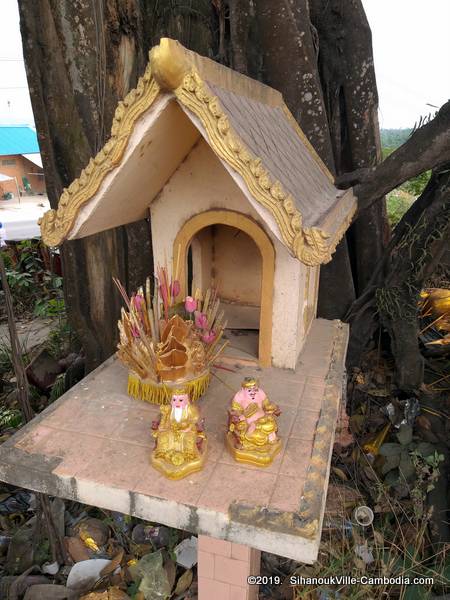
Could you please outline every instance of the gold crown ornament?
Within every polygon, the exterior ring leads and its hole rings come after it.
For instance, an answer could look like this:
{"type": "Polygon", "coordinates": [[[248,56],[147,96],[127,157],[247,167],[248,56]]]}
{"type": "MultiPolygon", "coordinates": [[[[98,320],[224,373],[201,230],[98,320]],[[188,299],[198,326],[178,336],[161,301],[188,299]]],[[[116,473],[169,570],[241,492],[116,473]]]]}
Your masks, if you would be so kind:
{"type": "Polygon", "coordinates": [[[247,388],[258,387],[259,383],[258,379],[254,377],[245,377],[241,385],[242,388],[247,388]]]}

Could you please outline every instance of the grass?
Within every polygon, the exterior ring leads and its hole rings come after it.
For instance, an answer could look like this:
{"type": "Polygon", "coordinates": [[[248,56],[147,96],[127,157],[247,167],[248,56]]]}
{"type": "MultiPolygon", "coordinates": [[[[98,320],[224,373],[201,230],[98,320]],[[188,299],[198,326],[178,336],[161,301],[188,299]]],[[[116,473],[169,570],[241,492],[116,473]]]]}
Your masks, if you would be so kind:
{"type": "Polygon", "coordinates": [[[416,197],[412,195],[400,188],[397,188],[387,195],[387,213],[389,222],[392,228],[396,226],[403,216],[413,203],[416,197]]]}

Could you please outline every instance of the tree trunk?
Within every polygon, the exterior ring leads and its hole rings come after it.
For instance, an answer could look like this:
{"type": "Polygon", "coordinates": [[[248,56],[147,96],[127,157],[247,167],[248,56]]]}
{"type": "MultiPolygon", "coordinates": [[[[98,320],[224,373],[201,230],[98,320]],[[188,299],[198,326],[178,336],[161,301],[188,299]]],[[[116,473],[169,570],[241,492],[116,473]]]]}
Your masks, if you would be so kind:
{"type": "Polygon", "coordinates": [[[426,280],[434,271],[448,247],[450,240],[450,174],[448,170],[433,175],[423,194],[423,201],[425,208],[417,221],[405,232],[395,249],[390,267],[383,286],[376,291],[376,300],[382,323],[390,335],[392,350],[396,364],[397,382],[400,388],[408,391],[417,390],[423,381],[423,359],[419,349],[418,332],[418,306],[419,294],[426,280]]]}
{"type": "MultiPolygon", "coordinates": [[[[378,120],[378,98],[374,71],[370,29],[360,0],[351,0],[344,2],[337,0],[311,0],[311,18],[319,38],[319,68],[329,123],[337,174],[376,164],[381,160],[381,147],[378,120]]],[[[343,317],[351,302],[363,292],[373,273],[375,266],[381,257],[388,238],[388,228],[384,198],[371,208],[361,213],[347,235],[347,244],[350,262],[345,260],[345,250],[341,249],[331,264],[322,269],[319,308],[322,315],[329,317],[343,317]],[[339,311],[333,312],[329,299],[337,281],[344,282],[345,295],[341,296],[339,311]],[[345,273],[351,262],[353,275],[350,279],[345,273]]]]}
{"type": "MultiPolygon", "coordinates": [[[[376,285],[376,276],[365,292],[354,305],[348,316],[351,323],[351,334],[347,360],[350,365],[357,365],[368,343],[381,323],[388,332],[391,340],[391,349],[396,363],[397,383],[400,388],[407,391],[419,388],[423,380],[423,360],[420,352],[418,338],[418,306],[419,294],[426,281],[434,272],[448,250],[450,239],[450,175],[445,166],[434,174],[423,193],[414,203],[397,226],[392,240],[376,270],[384,273],[384,282],[380,285],[376,285]]],[[[384,180],[380,180],[380,185],[384,185],[384,180]]]]}
{"type": "MultiPolygon", "coordinates": [[[[30,92],[46,177],[47,190],[51,206],[56,208],[61,191],[72,182],[107,140],[117,102],[136,84],[146,65],[149,48],[156,42],[158,33],[180,37],[177,32],[184,31],[184,43],[195,37],[197,51],[210,55],[212,9],[209,2],[203,1],[205,14],[193,18],[190,12],[183,16],[158,8],[158,2],[140,2],[136,0],[106,0],[99,2],[84,0],[19,0],[24,55],[30,92]],[[155,35],[147,35],[150,26],[155,35]]],[[[120,314],[121,299],[112,282],[113,276],[121,280],[129,290],[139,286],[153,270],[149,224],[144,221],[64,244],[61,250],[64,275],[64,289],[69,318],[85,349],[87,366],[90,371],[113,353],[117,339],[117,320],[120,314]]]]}

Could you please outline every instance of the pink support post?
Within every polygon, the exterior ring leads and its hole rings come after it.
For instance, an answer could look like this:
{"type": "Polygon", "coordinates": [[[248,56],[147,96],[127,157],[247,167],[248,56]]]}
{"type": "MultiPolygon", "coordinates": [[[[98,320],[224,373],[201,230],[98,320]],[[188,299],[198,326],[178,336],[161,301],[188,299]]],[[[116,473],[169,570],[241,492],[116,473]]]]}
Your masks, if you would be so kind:
{"type": "Polygon", "coordinates": [[[260,575],[260,551],[247,546],[217,539],[208,536],[198,535],[198,600],[258,600],[258,585],[248,585],[248,577],[260,575]]]}

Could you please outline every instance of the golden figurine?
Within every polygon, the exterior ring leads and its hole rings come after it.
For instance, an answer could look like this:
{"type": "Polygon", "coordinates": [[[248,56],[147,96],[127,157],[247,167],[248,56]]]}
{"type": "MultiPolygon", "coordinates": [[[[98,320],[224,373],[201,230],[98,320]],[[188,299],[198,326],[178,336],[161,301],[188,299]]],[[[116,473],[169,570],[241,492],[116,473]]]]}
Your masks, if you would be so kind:
{"type": "Polygon", "coordinates": [[[247,463],[259,466],[268,466],[281,449],[281,441],[277,434],[278,428],[276,418],[281,412],[277,405],[270,402],[263,391],[259,386],[258,380],[252,377],[246,377],[242,383],[241,388],[234,397],[229,412],[228,431],[226,435],[226,444],[231,454],[237,462],[247,463]]]}
{"type": "Polygon", "coordinates": [[[160,420],[152,422],[153,435],[155,439],[155,445],[152,455],[151,462],[154,468],[170,479],[180,479],[194,472],[201,470],[204,464],[207,445],[207,440],[198,408],[191,403],[187,389],[173,389],[170,405],[164,405],[160,407],[160,420]]]}

